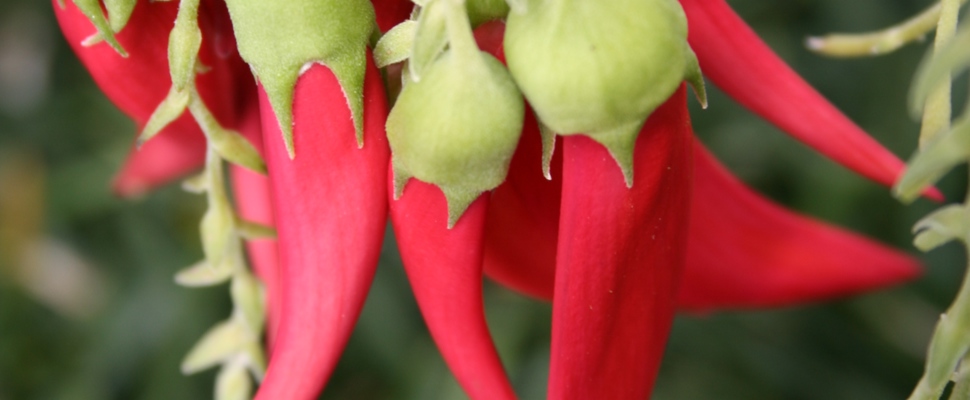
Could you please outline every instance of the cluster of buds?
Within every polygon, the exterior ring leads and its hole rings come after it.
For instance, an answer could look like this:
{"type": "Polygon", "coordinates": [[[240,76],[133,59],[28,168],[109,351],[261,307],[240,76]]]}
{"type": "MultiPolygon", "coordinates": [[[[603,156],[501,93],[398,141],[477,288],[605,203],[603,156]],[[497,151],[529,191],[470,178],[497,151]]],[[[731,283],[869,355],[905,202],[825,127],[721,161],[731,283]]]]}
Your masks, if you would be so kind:
{"type": "Polygon", "coordinates": [[[181,0],[173,2],[74,0],[74,4],[55,4],[64,34],[107,95],[144,127],[135,152],[116,183],[123,194],[144,190],[204,165],[206,171],[185,186],[208,194],[210,209],[200,223],[206,262],[179,275],[179,282],[208,285],[232,280],[234,316],[207,335],[186,361],[188,372],[219,363],[225,368],[216,393],[221,400],[251,397],[247,369],[260,384],[257,399],[307,399],[319,394],[333,370],[364,303],[378,260],[389,215],[405,269],[428,328],[457,380],[472,399],[510,399],[516,397],[486,325],[482,299],[483,273],[518,291],[553,302],[549,398],[648,398],[676,310],[775,306],[832,297],[902,281],[916,275],[916,261],[902,253],[779,208],[737,182],[694,138],[687,109],[686,81],[706,106],[702,73],[744,105],[839,162],[879,182],[890,184],[903,164],[830,105],[769,50],[723,0],[372,0],[181,0]],[[223,162],[249,169],[233,168],[236,212],[225,190],[223,162]],[[269,350],[265,376],[258,342],[264,329],[269,350]],[[246,243],[260,287],[243,263],[242,240],[246,243]],[[275,244],[254,240],[276,236],[275,244]]]}

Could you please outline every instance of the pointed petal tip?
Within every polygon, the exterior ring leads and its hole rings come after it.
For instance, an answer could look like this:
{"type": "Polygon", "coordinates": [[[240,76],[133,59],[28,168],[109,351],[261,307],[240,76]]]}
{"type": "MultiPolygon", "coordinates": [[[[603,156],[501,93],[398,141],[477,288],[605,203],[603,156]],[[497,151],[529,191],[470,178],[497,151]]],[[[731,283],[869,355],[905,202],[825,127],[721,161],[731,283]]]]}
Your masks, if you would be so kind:
{"type": "Polygon", "coordinates": [[[111,190],[114,195],[124,199],[133,200],[143,197],[149,190],[149,186],[146,182],[131,176],[127,175],[122,172],[113,179],[111,185],[111,190]]]}
{"type": "Polygon", "coordinates": [[[942,192],[938,188],[932,187],[927,189],[923,192],[923,196],[937,203],[943,203],[946,199],[942,192]]]}

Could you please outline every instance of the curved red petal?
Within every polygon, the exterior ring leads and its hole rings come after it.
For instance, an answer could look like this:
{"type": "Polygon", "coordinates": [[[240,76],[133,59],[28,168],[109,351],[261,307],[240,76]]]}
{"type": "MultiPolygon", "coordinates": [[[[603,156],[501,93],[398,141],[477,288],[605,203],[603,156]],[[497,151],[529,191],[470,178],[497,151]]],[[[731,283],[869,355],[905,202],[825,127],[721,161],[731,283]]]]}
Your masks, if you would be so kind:
{"type": "Polygon", "coordinates": [[[677,289],[686,254],[691,168],[691,131],[683,86],[647,120],[636,143],[633,187],[628,189],[618,166],[604,147],[585,136],[568,136],[563,139],[563,186],[553,314],[551,360],[548,397],[552,399],[644,399],[649,397],[660,363],[676,306],[677,289]]]}
{"type": "Polygon", "coordinates": [[[506,181],[493,191],[485,225],[484,271],[491,279],[520,292],[542,299],[551,299],[554,279],[562,181],[562,141],[558,140],[551,168],[552,180],[546,180],[542,173],[542,145],[537,122],[531,110],[527,110],[522,136],[511,162],[506,181]]]}
{"type": "Polygon", "coordinates": [[[746,187],[729,173],[698,143],[695,147],[694,179],[695,183],[691,212],[689,253],[679,303],[682,308],[699,312],[713,308],[745,308],[778,306],[807,301],[819,300],[868,290],[905,281],[919,274],[918,261],[905,254],[851,233],[793,213],[763,198],[746,187]]]}
{"type": "MultiPolygon", "coordinates": [[[[903,162],[873,139],[831,104],[784,63],[729,6],[724,0],[680,0],[689,22],[689,42],[697,56],[704,75],[738,102],[799,140],[837,162],[868,178],[890,187],[905,167],[903,162]]],[[[926,193],[933,199],[942,200],[942,195],[934,189],[926,193]]]]}
{"type": "MultiPolygon", "coordinates": [[[[444,196],[437,187],[412,179],[407,185],[401,198],[390,202],[391,216],[402,260],[417,301],[430,332],[449,367],[470,398],[475,399],[514,399],[515,395],[505,373],[489,332],[484,313],[482,293],[482,256],[483,236],[488,195],[482,195],[464,213],[453,228],[447,229],[447,204],[444,196]]],[[[393,181],[388,190],[393,194],[393,181]]]]}
{"type": "Polygon", "coordinates": [[[264,93],[259,91],[267,164],[270,173],[280,255],[280,290],[282,294],[282,313],[268,370],[256,399],[314,399],[332,372],[357,320],[377,265],[387,215],[386,179],[389,151],[384,133],[387,105],[378,71],[369,57],[365,84],[364,147],[358,149],[353,122],[342,90],[331,70],[316,63],[298,79],[294,99],[294,139],[297,152],[293,160],[288,157],[276,117],[264,93]]]}

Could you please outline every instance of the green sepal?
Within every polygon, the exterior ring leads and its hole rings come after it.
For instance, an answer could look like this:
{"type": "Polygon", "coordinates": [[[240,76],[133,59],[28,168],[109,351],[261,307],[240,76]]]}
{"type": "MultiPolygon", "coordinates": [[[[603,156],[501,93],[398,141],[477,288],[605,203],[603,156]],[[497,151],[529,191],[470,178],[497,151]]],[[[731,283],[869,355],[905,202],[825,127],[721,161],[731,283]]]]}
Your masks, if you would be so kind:
{"type": "Polygon", "coordinates": [[[137,3],[137,0],[104,0],[103,2],[108,14],[108,23],[114,33],[120,32],[127,24],[132,14],[137,3]]]}
{"type": "Polygon", "coordinates": [[[957,238],[967,242],[970,223],[970,215],[965,205],[950,205],[935,211],[917,222],[913,228],[915,234],[914,245],[922,251],[926,252],[957,238]]]}
{"type": "Polygon", "coordinates": [[[183,180],[181,186],[184,191],[195,194],[201,194],[208,190],[208,186],[207,175],[203,172],[190,177],[183,180]]]}
{"type": "Polygon", "coordinates": [[[186,90],[178,90],[173,86],[164,100],[155,109],[136,140],[136,146],[139,147],[155,136],[171,123],[180,117],[188,106],[191,100],[191,93],[186,90]]]}
{"type": "Polygon", "coordinates": [[[199,0],[181,0],[173,29],[170,33],[168,47],[168,55],[170,72],[174,89],[182,92],[194,79],[198,55],[202,40],[202,34],[197,21],[198,14],[199,0]]]}
{"type": "Polygon", "coordinates": [[[445,48],[448,42],[445,19],[446,6],[444,3],[451,0],[431,0],[428,4],[422,7],[418,16],[418,25],[416,29],[413,46],[408,64],[411,80],[419,82],[426,70],[438,57],[445,48]]]}
{"type": "Polygon", "coordinates": [[[232,264],[224,261],[214,266],[203,260],[176,273],[174,280],[178,285],[186,287],[205,287],[219,285],[229,280],[233,272],[232,264]]]}
{"type": "Polygon", "coordinates": [[[394,191],[393,199],[396,200],[400,199],[408,182],[413,176],[408,172],[406,168],[402,167],[399,163],[395,162],[393,155],[391,160],[392,166],[393,193],[394,191]]]}
{"type": "Polygon", "coordinates": [[[209,330],[193,347],[182,361],[180,369],[183,374],[188,375],[205,370],[221,363],[243,350],[251,339],[251,335],[241,323],[233,318],[218,324],[209,330]]]}
{"type": "Polygon", "coordinates": [[[363,86],[366,64],[366,48],[374,28],[374,10],[368,0],[292,0],[281,2],[258,0],[227,0],[239,51],[244,60],[249,63],[263,87],[279,122],[287,150],[292,159],[296,155],[293,143],[293,122],[292,109],[295,86],[300,74],[314,63],[325,65],[334,73],[343,90],[354,122],[358,144],[363,147],[363,86]]]}
{"type": "Polygon", "coordinates": [[[544,177],[548,180],[552,180],[551,171],[551,167],[552,159],[554,155],[556,138],[557,134],[540,122],[538,122],[542,146],[542,170],[544,177]]]}
{"type": "Polygon", "coordinates": [[[927,145],[925,149],[921,150],[911,159],[905,172],[893,188],[893,194],[903,202],[908,203],[913,201],[928,187],[936,182],[955,165],[965,162],[970,156],[970,116],[957,122],[950,131],[940,135],[927,145]]]}
{"type": "Polygon", "coordinates": [[[265,304],[264,293],[261,284],[252,274],[247,271],[241,269],[234,274],[231,284],[230,290],[233,303],[238,311],[241,318],[240,319],[254,336],[258,336],[264,326],[265,318],[265,304]]]}
{"type": "Polygon", "coordinates": [[[959,32],[942,49],[929,55],[923,62],[919,68],[910,95],[909,103],[910,111],[915,118],[919,116],[924,112],[924,105],[931,92],[942,82],[952,74],[957,75],[970,66],[970,23],[964,23],[959,32]]]}
{"type": "Polygon", "coordinates": [[[627,188],[632,188],[634,180],[633,164],[634,162],[634,149],[640,131],[644,122],[635,122],[611,129],[597,132],[591,132],[586,135],[606,148],[617,163],[623,174],[624,180],[627,188]]]}
{"type": "Polygon", "coordinates": [[[236,221],[236,232],[241,238],[249,240],[268,239],[277,239],[277,234],[275,228],[267,225],[245,220],[237,216],[236,221]]]}
{"type": "Polygon", "coordinates": [[[257,340],[252,340],[242,349],[240,355],[245,361],[250,371],[257,381],[262,381],[265,375],[267,364],[265,355],[261,345],[257,340]]]}
{"type": "Polygon", "coordinates": [[[115,32],[105,17],[99,0],[73,0],[75,4],[84,15],[88,18],[98,31],[97,38],[91,37],[87,39],[83,42],[86,47],[97,43],[99,39],[105,40],[117,53],[123,57],[127,57],[128,54],[115,36],[115,32]]]}
{"type": "Polygon", "coordinates": [[[245,364],[238,362],[228,362],[223,365],[216,378],[216,382],[214,400],[248,400],[252,399],[253,385],[246,368],[245,364]]]}
{"type": "Polygon", "coordinates": [[[473,185],[466,187],[451,185],[453,186],[440,187],[447,201],[448,209],[448,217],[447,228],[450,229],[454,227],[457,222],[471,204],[484,193],[477,186],[473,185]]]}
{"type": "Polygon", "coordinates": [[[261,174],[266,174],[266,165],[256,148],[244,137],[236,131],[223,128],[207,108],[193,87],[192,100],[187,107],[200,127],[212,147],[224,158],[230,162],[261,174]]]}
{"type": "Polygon", "coordinates": [[[382,68],[392,64],[406,60],[410,56],[417,28],[417,22],[412,20],[407,20],[395,26],[380,38],[375,47],[373,54],[377,67],[382,68]]]}
{"type": "Polygon", "coordinates": [[[689,47],[684,51],[687,59],[684,78],[694,93],[703,110],[708,107],[708,102],[705,83],[702,72],[700,68],[698,60],[694,52],[689,47]]]}

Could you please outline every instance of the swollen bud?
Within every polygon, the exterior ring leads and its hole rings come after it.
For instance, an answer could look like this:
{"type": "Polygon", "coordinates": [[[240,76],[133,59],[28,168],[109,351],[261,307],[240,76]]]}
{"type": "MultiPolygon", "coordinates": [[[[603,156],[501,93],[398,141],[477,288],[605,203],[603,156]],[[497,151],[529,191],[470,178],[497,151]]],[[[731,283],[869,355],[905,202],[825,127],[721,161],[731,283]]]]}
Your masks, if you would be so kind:
{"type": "Polygon", "coordinates": [[[561,135],[584,134],[606,146],[623,170],[628,186],[632,186],[632,162],[633,146],[643,123],[654,110],[673,94],[685,79],[691,83],[703,103],[703,84],[696,59],[687,42],[687,20],[677,0],[607,0],[587,1],[565,0],[530,0],[523,11],[515,9],[508,16],[504,47],[509,70],[541,121],[550,131],[561,135]]]}
{"type": "Polygon", "coordinates": [[[432,63],[419,81],[407,82],[387,120],[387,133],[392,152],[392,161],[395,178],[395,198],[400,196],[408,179],[412,177],[439,186],[448,201],[449,227],[453,226],[464,211],[481,193],[495,188],[504,181],[521,132],[524,115],[524,104],[520,93],[503,65],[495,58],[476,49],[472,52],[448,50],[432,63]]]}

